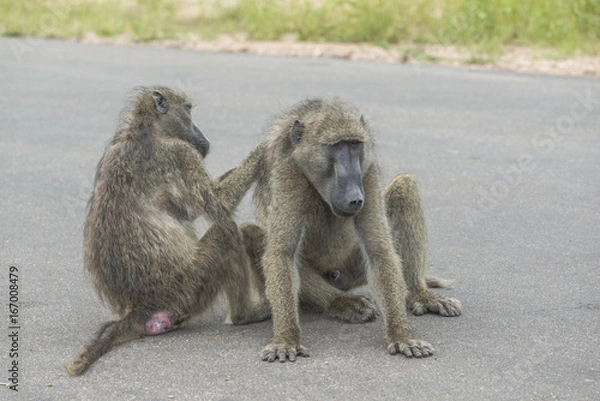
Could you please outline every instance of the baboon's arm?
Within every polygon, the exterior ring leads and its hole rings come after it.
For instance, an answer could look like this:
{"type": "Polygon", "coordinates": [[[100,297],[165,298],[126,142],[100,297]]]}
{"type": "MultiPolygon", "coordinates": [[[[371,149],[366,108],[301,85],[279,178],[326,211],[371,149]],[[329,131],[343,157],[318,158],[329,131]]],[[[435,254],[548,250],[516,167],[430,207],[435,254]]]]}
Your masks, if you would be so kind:
{"type": "Polygon", "coordinates": [[[261,173],[266,149],[266,143],[262,143],[253,150],[240,165],[228,171],[219,178],[215,185],[214,191],[217,198],[226,210],[232,213],[258,176],[261,173]]]}
{"type": "Polygon", "coordinates": [[[277,178],[278,186],[273,195],[267,226],[267,245],[263,261],[267,297],[272,307],[274,338],[272,344],[277,347],[282,345],[286,348],[299,346],[301,333],[298,312],[298,296],[300,284],[298,269],[294,259],[297,250],[301,243],[308,214],[305,210],[306,189],[301,179],[294,179],[293,172],[283,172],[279,169],[277,178]]]}
{"type": "Polygon", "coordinates": [[[169,149],[179,166],[179,172],[184,185],[180,188],[175,189],[171,188],[169,195],[174,203],[187,212],[190,220],[203,216],[215,223],[220,224],[224,224],[233,228],[234,223],[231,218],[231,212],[225,208],[219,200],[215,192],[213,179],[205,167],[202,158],[198,152],[189,146],[182,144],[175,144],[169,149]]]}
{"type": "Polygon", "coordinates": [[[406,315],[405,301],[406,291],[402,274],[400,257],[395,252],[392,244],[390,231],[385,214],[382,195],[375,166],[364,175],[365,204],[364,208],[356,217],[356,223],[359,234],[370,262],[373,273],[373,281],[380,303],[385,322],[388,339],[393,342],[407,339],[410,333],[408,327],[406,315]]]}

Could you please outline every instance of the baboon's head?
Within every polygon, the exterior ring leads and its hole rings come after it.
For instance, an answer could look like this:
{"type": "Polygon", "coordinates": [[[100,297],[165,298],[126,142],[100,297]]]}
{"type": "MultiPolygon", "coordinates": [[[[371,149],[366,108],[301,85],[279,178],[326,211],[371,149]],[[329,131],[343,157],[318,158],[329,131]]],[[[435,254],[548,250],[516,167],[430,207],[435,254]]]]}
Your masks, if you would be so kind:
{"type": "Polygon", "coordinates": [[[336,107],[327,107],[319,113],[307,116],[303,121],[295,120],[290,132],[293,149],[292,156],[295,162],[335,215],[341,217],[349,217],[354,215],[362,209],[365,200],[363,184],[363,174],[369,168],[371,139],[366,129],[366,124],[362,116],[357,118],[336,107]]]}
{"type": "Polygon", "coordinates": [[[200,153],[204,158],[207,154],[210,147],[210,142],[199,129],[193,121],[191,116],[191,112],[193,105],[192,101],[184,95],[167,88],[154,88],[151,93],[154,103],[155,108],[158,113],[162,132],[167,135],[175,136],[192,144],[200,153]]]}
{"type": "Polygon", "coordinates": [[[133,112],[143,115],[141,117],[149,118],[149,115],[153,117],[154,127],[160,135],[178,138],[187,142],[194,146],[203,157],[207,156],[210,146],[210,142],[192,120],[191,111],[194,103],[184,94],[165,87],[153,87],[149,88],[140,88],[141,93],[141,101],[138,109],[133,112]]]}

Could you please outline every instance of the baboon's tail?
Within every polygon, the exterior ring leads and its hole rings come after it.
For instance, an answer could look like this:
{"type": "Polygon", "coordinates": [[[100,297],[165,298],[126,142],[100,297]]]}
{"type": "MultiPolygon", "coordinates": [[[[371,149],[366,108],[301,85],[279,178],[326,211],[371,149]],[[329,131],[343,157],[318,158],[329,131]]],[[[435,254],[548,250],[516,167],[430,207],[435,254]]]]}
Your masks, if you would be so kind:
{"type": "Polygon", "coordinates": [[[445,288],[450,286],[453,282],[453,280],[449,280],[443,279],[433,276],[425,275],[425,281],[428,288],[445,288]]]}
{"type": "Polygon", "coordinates": [[[116,345],[142,337],[145,318],[141,315],[137,313],[130,313],[121,319],[107,322],[102,325],[96,333],[94,338],[85,346],[83,351],[75,358],[73,362],[66,364],[65,367],[70,376],[79,376],[85,372],[94,362],[116,345]]]}

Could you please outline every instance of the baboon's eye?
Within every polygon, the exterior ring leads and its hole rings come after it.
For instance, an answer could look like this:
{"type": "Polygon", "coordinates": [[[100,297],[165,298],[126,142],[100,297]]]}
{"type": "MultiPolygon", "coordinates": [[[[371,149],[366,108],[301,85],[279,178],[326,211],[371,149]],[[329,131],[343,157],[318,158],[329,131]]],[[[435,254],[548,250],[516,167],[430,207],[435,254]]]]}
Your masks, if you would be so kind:
{"type": "Polygon", "coordinates": [[[192,105],[190,104],[185,104],[184,106],[187,111],[190,112],[191,112],[192,108],[192,105]]]}

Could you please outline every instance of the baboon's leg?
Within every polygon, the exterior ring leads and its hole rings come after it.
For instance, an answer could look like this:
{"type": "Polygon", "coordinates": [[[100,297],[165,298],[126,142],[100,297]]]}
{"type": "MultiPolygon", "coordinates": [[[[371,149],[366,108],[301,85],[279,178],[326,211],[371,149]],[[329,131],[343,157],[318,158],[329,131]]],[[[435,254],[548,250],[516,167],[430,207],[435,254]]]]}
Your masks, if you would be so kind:
{"type": "MultiPolygon", "coordinates": [[[[313,269],[306,267],[300,267],[300,274],[301,286],[300,301],[311,305],[337,318],[350,323],[363,322],[374,320],[378,312],[377,308],[370,298],[348,293],[334,288],[328,283],[313,269]]],[[[261,262],[265,247],[265,233],[263,228],[255,224],[246,223],[241,226],[246,251],[250,258],[252,268],[251,273],[252,281],[259,294],[260,302],[256,310],[259,315],[267,314],[266,318],[270,317],[270,307],[265,295],[265,280],[261,262]]],[[[348,263],[362,263],[363,259],[358,248],[349,258],[348,263]]],[[[365,277],[361,277],[357,282],[363,283],[365,277]]]]}
{"type": "Polygon", "coordinates": [[[85,346],[83,351],[76,357],[74,361],[64,366],[71,376],[78,376],[82,374],[99,358],[116,345],[142,337],[144,333],[144,324],[152,312],[147,312],[133,311],[121,319],[104,323],[97,331],[94,338],[85,346]]]}
{"type": "Polygon", "coordinates": [[[264,296],[264,280],[261,275],[260,266],[260,258],[263,252],[264,233],[259,226],[247,224],[239,230],[234,238],[224,238],[215,242],[223,255],[222,268],[227,274],[223,279],[224,287],[228,303],[228,313],[227,322],[238,325],[264,321],[271,316],[270,308],[264,296]],[[252,300],[253,286],[258,289],[262,301],[256,306],[252,300]]]}
{"type": "Polygon", "coordinates": [[[189,306],[193,315],[204,313],[216,299],[220,292],[224,290],[228,300],[229,311],[227,320],[236,319],[240,307],[239,303],[244,302],[245,298],[239,294],[245,290],[248,282],[241,258],[242,253],[239,249],[243,247],[240,234],[237,226],[233,224],[213,224],[197,243],[195,259],[192,267],[194,279],[196,283],[195,294],[195,301],[189,306]]]}
{"type": "Polygon", "coordinates": [[[425,260],[427,239],[424,215],[416,182],[410,175],[398,175],[387,187],[384,194],[387,216],[391,229],[395,249],[401,257],[404,277],[409,291],[407,301],[409,309],[416,315],[421,315],[427,312],[438,313],[443,316],[458,316],[463,312],[460,302],[455,299],[443,297],[427,291],[427,283],[432,287],[442,285],[445,281],[425,275],[425,260]]]}
{"type": "Polygon", "coordinates": [[[265,294],[265,282],[262,270],[261,259],[264,252],[265,243],[264,239],[265,235],[264,230],[256,224],[246,223],[240,227],[243,244],[235,260],[230,261],[232,265],[236,264],[236,278],[230,282],[230,286],[227,290],[229,306],[230,306],[228,322],[237,325],[246,324],[263,321],[271,317],[271,309],[265,294]],[[251,295],[255,289],[259,298],[258,304],[253,303],[251,295]]]}
{"type": "Polygon", "coordinates": [[[265,280],[261,262],[264,254],[266,244],[265,231],[261,226],[251,223],[244,223],[240,228],[243,237],[244,245],[247,254],[250,259],[251,273],[250,277],[254,286],[257,290],[261,299],[266,302],[265,287],[265,280]]]}
{"type": "MultiPolygon", "coordinates": [[[[161,309],[143,303],[136,305],[136,309],[119,320],[111,321],[102,325],[94,337],[72,363],[65,366],[69,374],[73,376],[81,375],[99,358],[116,345],[139,338],[145,335],[157,335],[171,330],[188,318],[190,314],[196,314],[205,311],[214,301],[221,290],[231,284],[229,280],[235,280],[235,274],[231,275],[226,264],[230,257],[230,245],[242,246],[241,239],[231,239],[232,225],[222,227],[214,224],[198,242],[194,262],[189,267],[190,276],[194,277],[195,288],[191,288],[187,294],[179,293],[173,295],[172,305],[178,312],[168,309],[161,309]]],[[[239,263],[233,263],[234,273],[239,269],[239,263]]],[[[183,276],[180,280],[185,280],[189,277],[183,276]]],[[[240,283],[243,287],[247,280],[240,283]]],[[[153,303],[152,299],[147,303],[153,303]]]]}
{"type": "Polygon", "coordinates": [[[349,323],[359,323],[371,321],[375,319],[378,313],[377,306],[369,297],[348,292],[342,291],[332,286],[315,270],[306,266],[301,266],[300,271],[301,288],[300,297],[300,301],[323,310],[329,315],[349,323]]]}
{"type": "Polygon", "coordinates": [[[239,250],[242,244],[237,227],[232,221],[222,225],[216,224],[210,227],[197,243],[193,263],[189,268],[189,275],[180,279],[189,280],[192,276],[197,288],[191,290],[189,294],[173,295],[175,307],[180,313],[168,309],[156,310],[145,323],[144,334],[149,335],[158,335],[174,330],[191,315],[200,314],[206,310],[214,301],[219,293],[224,289],[229,302],[229,316],[239,316],[238,310],[243,310],[246,300],[247,291],[244,291],[247,281],[244,263],[245,259],[243,253],[239,250]],[[190,305],[189,298],[197,300],[190,305]]]}

